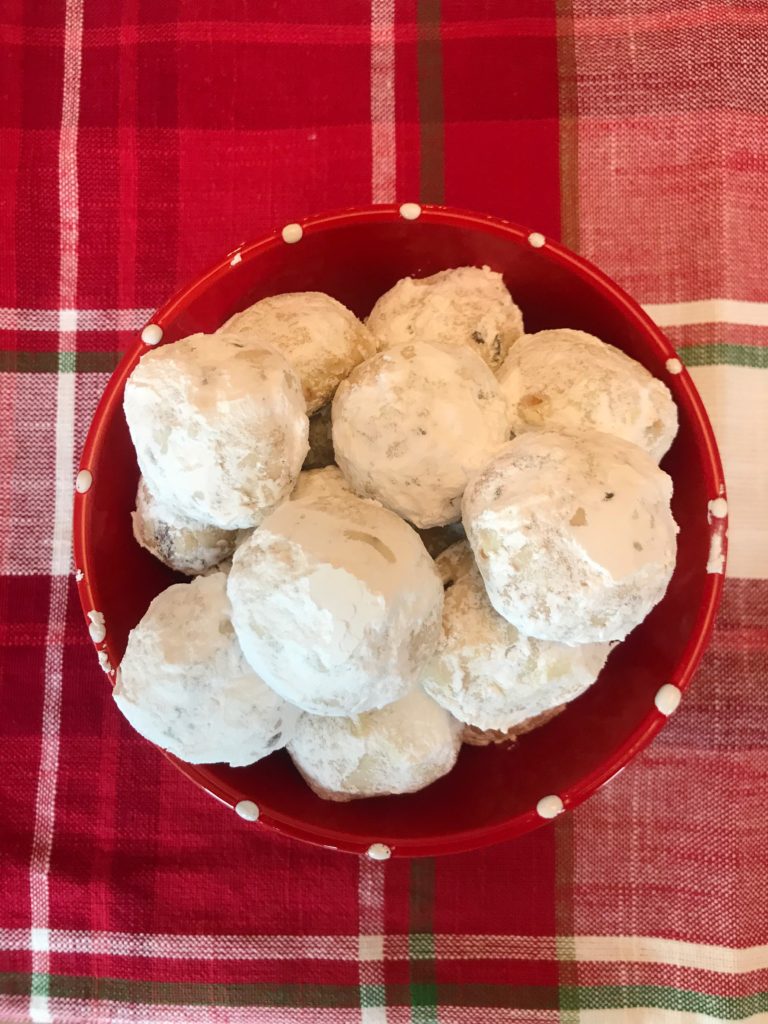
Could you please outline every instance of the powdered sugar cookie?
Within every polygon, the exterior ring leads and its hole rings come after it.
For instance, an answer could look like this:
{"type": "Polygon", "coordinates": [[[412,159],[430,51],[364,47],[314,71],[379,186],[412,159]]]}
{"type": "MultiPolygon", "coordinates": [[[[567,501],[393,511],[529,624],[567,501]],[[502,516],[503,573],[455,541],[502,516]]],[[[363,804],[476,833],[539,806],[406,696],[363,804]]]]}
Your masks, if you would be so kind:
{"type": "Polygon", "coordinates": [[[470,546],[467,540],[463,539],[454,543],[443,551],[436,559],[436,567],[439,573],[445,589],[449,588],[459,579],[475,568],[475,560],[470,546]]]}
{"type": "Polygon", "coordinates": [[[230,557],[236,546],[238,532],[225,530],[179,515],[151,493],[142,476],[137,491],[136,508],[132,515],[133,534],[137,542],[170,568],[188,575],[198,575],[211,569],[230,557]]]}
{"type": "Polygon", "coordinates": [[[235,334],[248,341],[271,343],[285,356],[300,377],[309,413],[314,413],[331,400],[338,385],[357,364],[370,357],[376,350],[376,343],[368,328],[346,307],[331,296],[318,292],[282,293],[263,299],[231,317],[221,328],[222,332],[235,334]]]}
{"type": "Polygon", "coordinates": [[[145,737],[189,763],[227,762],[234,766],[251,764],[283,746],[293,734],[298,712],[270,689],[248,666],[239,647],[231,622],[225,575],[218,573],[169,587],[154,600],[142,620],[130,634],[113,693],[117,705],[134,728],[145,737]]]}
{"type": "Polygon", "coordinates": [[[677,432],[677,410],[669,390],[663,382],[655,378],[640,364],[616,348],[585,332],[567,329],[555,329],[522,336],[513,346],[499,372],[499,381],[510,410],[510,424],[515,435],[533,429],[580,431],[597,430],[620,437],[641,447],[658,462],[668,449],[677,432]]]}
{"type": "Polygon", "coordinates": [[[139,465],[150,490],[173,512],[228,530],[255,525],[292,490],[307,451],[308,422],[299,380],[285,359],[270,346],[243,342],[236,336],[198,334],[146,353],[125,384],[124,408],[139,465]]]}
{"type": "Polygon", "coordinates": [[[309,500],[337,496],[345,496],[356,497],[341,471],[337,466],[333,465],[318,469],[301,471],[296,486],[290,496],[291,500],[309,500]]]}
{"type": "Polygon", "coordinates": [[[505,731],[495,730],[483,730],[474,726],[464,725],[461,735],[464,744],[483,747],[493,744],[510,744],[515,742],[519,737],[543,726],[563,712],[567,705],[561,705],[528,719],[505,731]]]}
{"type": "Polygon", "coordinates": [[[301,717],[289,748],[294,763],[313,790],[323,798],[337,801],[418,791],[449,772],[456,762],[460,746],[460,726],[447,712],[433,701],[418,687],[399,700],[385,707],[351,717],[324,717],[306,714],[301,717]]]}
{"type": "Polygon", "coordinates": [[[480,358],[466,346],[416,343],[388,349],[359,366],[340,386],[333,401],[333,439],[337,462],[356,492],[379,501],[420,528],[439,526],[459,520],[461,497],[469,476],[481,468],[508,437],[507,409],[494,376],[480,358]]]}
{"type": "Polygon", "coordinates": [[[343,716],[382,706],[403,696],[416,682],[437,645],[442,609],[442,587],[433,563],[416,534],[406,523],[380,506],[339,490],[318,487],[311,496],[286,502],[271,515],[235,553],[228,585],[236,631],[245,655],[255,670],[289,701],[312,713],[343,716]]]}
{"type": "Polygon", "coordinates": [[[663,597],[675,566],[677,529],[670,510],[672,481],[642,449],[604,433],[566,434],[536,431],[517,436],[470,482],[463,500],[464,525],[493,608],[526,635],[571,644],[622,640],[663,597]]]}
{"type": "Polygon", "coordinates": [[[475,564],[471,564],[469,570],[458,577],[445,593],[442,636],[437,651],[421,679],[426,692],[462,722],[482,730],[492,730],[504,733],[579,696],[595,681],[610,651],[608,643],[570,646],[525,636],[494,610],[488,599],[482,578],[475,564]]]}
{"type": "Polygon", "coordinates": [[[465,345],[475,351],[494,370],[501,365],[511,345],[523,332],[522,315],[504,284],[502,275],[487,268],[463,267],[442,271],[425,278],[404,278],[378,300],[366,322],[383,349],[413,342],[437,342],[454,345],[465,345]]]}

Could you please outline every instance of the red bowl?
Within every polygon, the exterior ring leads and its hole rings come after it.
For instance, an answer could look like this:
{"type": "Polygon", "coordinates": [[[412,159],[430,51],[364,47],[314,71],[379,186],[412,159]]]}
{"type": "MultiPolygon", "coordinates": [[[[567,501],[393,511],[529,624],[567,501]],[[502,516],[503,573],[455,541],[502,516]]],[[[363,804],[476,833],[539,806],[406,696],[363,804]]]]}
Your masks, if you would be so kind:
{"type": "MultiPolygon", "coordinates": [[[[260,826],[326,847],[362,853],[375,843],[385,844],[395,856],[434,855],[471,849],[523,834],[546,820],[536,806],[546,796],[559,797],[565,809],[575,807],[627,764],[659,731],[696,669],[711,632],[723,585],[722,567],[707,564],[725,544],[726,520],[709,515],[708,502],[725,495],[722,470],[711,427],[699,396],[687,372],[666,361],[678,358],[668,341],[630,297],[592,265],[551,240],[495,218],[437,207],[378,206],[309,218],[302,225],[238,248],[169,301],[151,320],[162,328],[164,344],[198,331],[214,331],[232,313],[270,294],[315,289],[333,295],[363,317],[377,297],[406,275],[424,276],[448,267],[486,264],[503,274],[530,331],[565,326],[589,331],[619,346],[668,384],[678,405],[681,429],[663,464],[674,480],[673,514],[680,527],[676,569],[664,600],[613,654],[597,683],[557,718],[511,747],[464,748],[453,772],[421,793],[337,804],[314,797],[282,751],[249,768],[188,765],[166,755],[188,778],[232,808],[245,799],[258,805],[260,826]]],[[[134,543],[130,522],[139,471],[122,410],[123,385],[147,346],[137,337],[112,377],[92,421],[80,466],[93,476],[90,487],[75,498],[75,551],[83,613],[97,610],[105,616],[106,639],[98,645],[113,666],[119,665],[128,635],[156,594],[178,578],[134,543]]]]}

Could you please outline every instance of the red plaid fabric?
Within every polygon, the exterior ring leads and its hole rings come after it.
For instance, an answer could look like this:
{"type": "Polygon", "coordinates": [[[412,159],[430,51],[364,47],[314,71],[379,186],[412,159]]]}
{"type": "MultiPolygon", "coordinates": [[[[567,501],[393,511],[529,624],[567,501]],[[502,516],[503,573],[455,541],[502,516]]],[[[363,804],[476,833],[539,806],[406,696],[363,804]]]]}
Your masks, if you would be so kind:
{"type": "Polygon", "coordinates": [[[768,432],[768,285],[763,256],[768,232],[768,40],[764,4],[721,0],[603,4],[595,0],[219,0],[6,2],[0,11],[0,641],[0,1018],[1,1022],[362,1022],[653,1022],[768,1021],[768,738],[768,527],[768,474],[763,448],[768,432]],[[82,623],[70,571],[72,483],[87,426],[110,370],[148,312],[224,250],[311,212],[373,201],[431,201],[487,210],[564,239],[623,283],[669,331],[709,405],[725,458],[732,512],[730,579],[714,642],[685,704],[650,749],[576,813],[517,841],[469,855],[385,865],[324,852],[259,832],[194,789],[117,716],[82,623]]]}

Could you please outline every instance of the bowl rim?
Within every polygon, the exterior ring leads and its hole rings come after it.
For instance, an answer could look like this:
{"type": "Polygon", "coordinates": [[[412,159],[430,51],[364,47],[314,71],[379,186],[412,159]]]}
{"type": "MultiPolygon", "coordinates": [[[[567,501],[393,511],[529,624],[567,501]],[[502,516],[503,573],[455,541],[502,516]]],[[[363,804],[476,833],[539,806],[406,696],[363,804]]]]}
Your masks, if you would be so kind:
{"type": "MultiPolygon", "coordinates": [[[[140,337],[145,327],[152,324],[162,327],[204,291],[243,262],[247,262],[265,250],[298,241],[308,233],[353,225],[406,220],[422,220],[450,227],[478,229],[532,248],[539,254],[584,279],[639,327],[664,361],[680,358],[666,336],[631,296],[592,263],[559,242],[523,226],[492,215],[442,205],[376,204],[350,207],[306,217],[292,225],[293,236],[285,237],[282,228],[234,248],[176,293],[152,315],[125,352],[106,385],[91,422],[77,470],[87,470],[101,444],[103,425],[121,402],[125,381],[142,355],[151,349],[140,337]]],[[[384,834],[365,840],[337,829],[306,825],[269,807],[259,807],[259,821],[266,829],[323,848],[365,855],[373,844],[384,844],[386,856],[415,857],[465,852],[516,837],[548,823],[535,807],[499,824],[443,834],[438,837],[406,839],[384,834]]],[[[722,569],[707,574],[694,625],[672,677],[665,681],[685,694],[710,639],[723,590],[727,547],[727,517],[709,516],[711,543],[716,541],[722,554],[722,569]]],[[[652,703],[645,717],[607,760],[558,793],[564,811],[573,810],[623,769],[659,732],[670,716],[652,703]]],[[[700,395],[685,367],[675,374],[675,398],[685,406],[702,451],[706,488],[711,500],[727,497],[723,470],[714,433],[700,395]]],[[[97,590],[91,583],[89,542],[86,529],[88,494],[75,490],[73,536],[78,594],[87,625],[89,612],[100,607],[97,590]]],[[[224,786],[206,766],[189,764],[156,747],[184,776],[231,809],[251,798],[233,785],[224,786]]],[[[94,645],[111,660],[110,635],[94,645]]],[[[114,686],[115,670],[108,670],[109,683],[114,686]]]]}

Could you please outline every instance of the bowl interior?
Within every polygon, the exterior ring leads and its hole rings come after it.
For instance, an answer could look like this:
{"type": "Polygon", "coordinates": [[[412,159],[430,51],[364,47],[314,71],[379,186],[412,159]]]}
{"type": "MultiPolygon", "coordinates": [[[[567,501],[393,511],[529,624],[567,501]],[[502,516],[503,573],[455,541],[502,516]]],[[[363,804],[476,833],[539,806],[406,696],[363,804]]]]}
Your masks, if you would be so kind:
{"type": "MultiPolygon", "coordinates": [[[[530,246],[525,230],[477,216],[427,209],[416,222],[405,222],[394,209],[380,208],[306,221],[301,242],[286,245],[278,235],[242,248],[174,299],[153,319],[164,328],[164,344],[197,331],[213,331],[232,313],[265,296],[286,291],[324,290],[364,317],[377,297],[405,275],[425,275],[447,267],[483,263],[501,272],[524,315],[527,331],[564,326],[587,330],[620,347],[671,386],[679,408],[681,429],[662,465],[675,481],[673,512],[680,529],[676,570],[664,600],[611,656],[598,682],[556,719],[510,747],[464,748],[454,772],[419,794],[338,804],[321,801],[310,792],[283,751],[247,769],[176,764],[191,778],[230,805],[247,798],[259,805],[262,823],[306,840],[362,852],[373,842],[385,842],[402,854],[436,853],[469,848],[523,832],[540,823],[535,804],[544,795],[558,793],[572,807],[623,766],[663,724],[653,696],[665,682],[685,688],[707,641],[723,578],[706,570],[713,528],[707,516],[707,502],[723,492],[719,462],[707,418],[687,373],[671,375],[664,366],[674,351],[633,302],[599,272],[557,245],[530,246]]],[[[122,411],[123,383],[146,347],[137,340],[112,378],[94,420],[81,465],[94,475],[90,490],[76,499],[76,559],[85,576],[79,587],[85,611],[99,609],[107,622],[107,647],[112,665],[118,665],[129,633],[157,592],[178,579],[133,542],[130,519],[139,472],[122,411]]]]}

